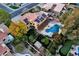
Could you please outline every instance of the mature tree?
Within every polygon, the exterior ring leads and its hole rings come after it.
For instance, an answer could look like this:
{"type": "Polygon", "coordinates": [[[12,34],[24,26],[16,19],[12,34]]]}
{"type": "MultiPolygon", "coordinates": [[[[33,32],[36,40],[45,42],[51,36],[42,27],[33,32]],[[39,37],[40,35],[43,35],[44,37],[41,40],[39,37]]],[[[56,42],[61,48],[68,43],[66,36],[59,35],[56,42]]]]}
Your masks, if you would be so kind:
{"type": "Polygon", "coordinates": [[[10,14],[4,10],[2,9],[0,9],[0,23],[3,23],[7,25],[8,27],[9,25],[11,20],[10,19],[10,14]]]}
{"type": "Polygon", "coordinates": [[[54,42],[59,45],[60,44],[65,41],[65,36],[63,34],[59,34],[55,33],[52,37],[53,42],[54,42]]]}

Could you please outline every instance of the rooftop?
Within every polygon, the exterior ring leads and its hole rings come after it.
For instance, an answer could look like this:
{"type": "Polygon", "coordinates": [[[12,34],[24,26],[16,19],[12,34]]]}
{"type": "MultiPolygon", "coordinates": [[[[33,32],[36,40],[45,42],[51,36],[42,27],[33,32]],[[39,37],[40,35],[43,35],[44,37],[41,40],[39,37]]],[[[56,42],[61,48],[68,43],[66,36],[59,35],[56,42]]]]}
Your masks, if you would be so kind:
{"type": "Polygon", "coordinates": [[[42,15],[43,13],[48,14],[46,12],[40,11],[41,12],[31,13],[27,13],[20,17],[22,18],[19,19],[23,20],[27,18],[27,19],[31,21],[35,21],[37,17],[42,15]]]}
{"type": "Polygon", "coordinates": [[[0,46],[0,55],[5,55],[10,51],[8,47],[3,43],[1,43],[0,46]]]}
{"type": "Polygon", "coordinates": [[[7,35],[9,32],[8,27],[2,23],[1,25],[0,23],[0,39],[3,40],[4,40],[7,35]]]}
{"type": "Polygon", "coordinates": [[[54,11],[59,12],[61,12],[65,5],[66,4],[61,4],[60,3],[56,4],[56,7],[54,9],[54,11]]]}
{"type": "Polygon", "coordinates": [[[54,3],[46,3],[45,5],[44,3],[44,6],[41,7],[44,8],[47,10],[51,9],[53,7],[54,3]]]}

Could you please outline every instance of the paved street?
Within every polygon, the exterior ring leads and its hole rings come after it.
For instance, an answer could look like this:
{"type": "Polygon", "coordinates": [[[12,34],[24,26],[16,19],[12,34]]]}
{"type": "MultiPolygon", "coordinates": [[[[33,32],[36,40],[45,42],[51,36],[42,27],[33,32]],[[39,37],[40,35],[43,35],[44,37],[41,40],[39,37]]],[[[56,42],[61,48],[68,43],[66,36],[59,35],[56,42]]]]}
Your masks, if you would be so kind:
{"type": "Polygon", "coordinates": [[[2,4],[0,4],[0,8],[3,9],[9,13],[14,11],[2,4]]]}
{"type": "Polygon", "coordinates": [[[10,18],[12,18],[22,13],[25,8],[26,10],[27,11],[37,5],[39,3],[30,3],[28,4],[27,4],[24,6],[15,11],[11,13],[12,17],[10,18]]]}

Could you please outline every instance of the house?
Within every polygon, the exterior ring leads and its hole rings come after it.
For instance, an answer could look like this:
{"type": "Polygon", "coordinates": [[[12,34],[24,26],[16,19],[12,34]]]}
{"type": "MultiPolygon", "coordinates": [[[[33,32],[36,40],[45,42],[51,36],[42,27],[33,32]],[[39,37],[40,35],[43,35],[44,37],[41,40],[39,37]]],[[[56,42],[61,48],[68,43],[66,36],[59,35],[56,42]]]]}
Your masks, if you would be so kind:
{"type": "Polygon", "coordinates": [[[44,6],[40,7],[46,9],[48,11],[50,9],[52,9],[55,4],[53,3],[48,3],[44,4],[44,6]]]}
{"type": "Polygon", "coordinates": [[[63,9],[65,6],[65,4],[57,3],[59,4],[56,4],[55,8],[52,10],[55,12],[60,13],[63,9]]]}
{"type": "Polygon", "coordinates": [[[3,43],[0,41],[0,56],[7,55],[9,52],[10,54],[10,49],[3,43]]]}
{"type": "Polygon", "coordinates": [[[0,23],[0,40],[3,41],[4,41],[7,36],[9,32],[9,30],[7,26],[2,23],[1,25],[0,23]]]}
{"type": "Polygon", "coordinates": [[[47,3],[43,6],[41,7],[47,10],[45,11],[51,10],[51,11],[56,7],[56,3],[47,3]]]}
{"type": "Polygon", "coordinates": [[[47,13],[42,11],[34,13],[27,13],[20,17],[22,18],[19,19],[23,20],[27,20],[24,22],[28,22],[32,24],[31,25],[35,26],[36,29],[37,27],[37,25],[43,22],[47,16],[47,13]]]}

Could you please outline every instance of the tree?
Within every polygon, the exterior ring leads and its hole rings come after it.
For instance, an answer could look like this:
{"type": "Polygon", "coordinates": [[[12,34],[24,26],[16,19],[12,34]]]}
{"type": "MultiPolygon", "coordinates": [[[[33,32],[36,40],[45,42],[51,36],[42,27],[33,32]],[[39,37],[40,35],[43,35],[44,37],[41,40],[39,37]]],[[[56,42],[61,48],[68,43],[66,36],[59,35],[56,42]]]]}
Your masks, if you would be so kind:
{"type": "Polygon", "coordinates": [[[46,37],[42,39],[41,42],[42,42],[46,45],[50,44],[49,43],[49,41],[48,37],[46,37]]]}
{"type": "Polygon", "coordinates": [[[35,35],[30,35],[29,38],[29,42],[30,40],[33,44],[36,40],[34,36],[35,35]]]}
{"type": "Polygon", "coordinates": [[[62,34],[55,33],[52,37],[53,42],[54,42],[59,45],[60,44],[65,41],[65,36],[62,34]]]}
{"type": "Polygon", "coordinates": [[[23,41],[21,41],[22,37],[16,36],[13,42],[14,45],[16,45],[20,43],[21,42],[23,41]]]}
{"type": "Polygon", "coordinates": [[[0,23],[3,23],[7,25],[8,27],[10,24],[10,20],[11,22],[10,18],[10,14],[4,10],[2,9],[0,9],[0,23]]]}
{"type": "Polygon", "coordinates": [[[50,42],[50,43],[47,48],[54,56],[56,52],[56,49],[58,49],[58,45],[54,42],[50,42]]]}
{"type": "Polygon", "coordinates": [[[56,50],[53,45],[52,43],[48,49],[54,56],[56,54],[56,50]]]}
{"type": "Polygon", "coordinates": [[[22,38],[23,43],[24,42],[28,41],[29,37],[27,35],[23,35],[22,38]]]}

